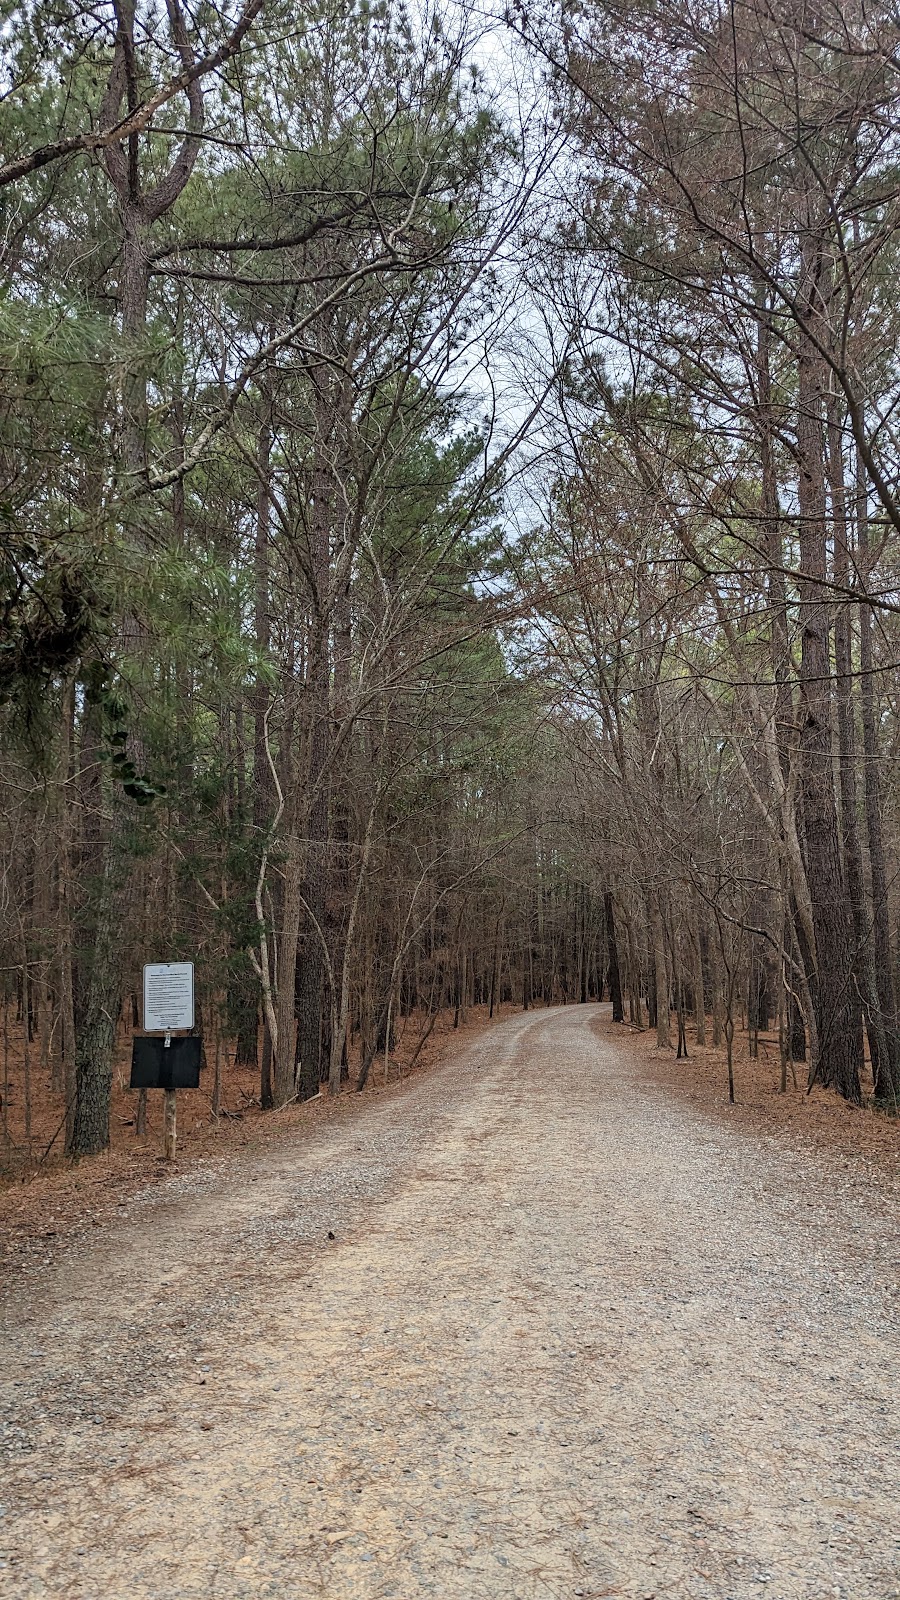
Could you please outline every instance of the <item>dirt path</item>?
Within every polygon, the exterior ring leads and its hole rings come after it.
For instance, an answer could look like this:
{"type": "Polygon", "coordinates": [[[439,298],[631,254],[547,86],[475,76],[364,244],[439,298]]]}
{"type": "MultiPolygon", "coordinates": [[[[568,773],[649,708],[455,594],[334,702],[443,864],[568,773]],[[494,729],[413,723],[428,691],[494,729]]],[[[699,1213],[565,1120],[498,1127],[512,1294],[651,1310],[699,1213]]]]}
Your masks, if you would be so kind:
{"type": "Polygon", "coordinates": [[[506,1021],[438,1071],[298,1142],[207,1180],[191,1175],[130,1202],[118,1225],[7,1288],[1,1401],[7,1459],[0,1478],[0,1592],[9,1597],[103,1597],[107,1600],[308,1600],[406,1600],[598,1596],[882,1600],[899,1594],[896,1216],[855,1171],[729,1128],[643,1084],[599,1007],[570,1007],[506,1021]]]}

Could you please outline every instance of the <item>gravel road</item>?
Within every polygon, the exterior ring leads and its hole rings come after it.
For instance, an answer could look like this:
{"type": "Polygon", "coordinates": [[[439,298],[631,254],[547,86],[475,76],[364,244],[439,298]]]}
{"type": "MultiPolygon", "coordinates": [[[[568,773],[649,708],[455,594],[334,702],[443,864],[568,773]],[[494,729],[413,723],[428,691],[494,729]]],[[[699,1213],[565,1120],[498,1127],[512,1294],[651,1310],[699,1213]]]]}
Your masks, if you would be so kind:
{"type": "Polygon", "coordinates": [[[847,1165],[729,1125],[643,1081],[633,1052],[620,1044],[602,1006],[533,1012],[499,1024],[433,1072],[213,1174],[190,1172],[129,1201],[118,1222],[4,1286],[4,1357],[0,1371],[0,1594],[111,1600],[302,1600],[539,1599],[576,1596],[721,1600],[882,1600],[899,1595],[897,1210],[847,1165]]]}

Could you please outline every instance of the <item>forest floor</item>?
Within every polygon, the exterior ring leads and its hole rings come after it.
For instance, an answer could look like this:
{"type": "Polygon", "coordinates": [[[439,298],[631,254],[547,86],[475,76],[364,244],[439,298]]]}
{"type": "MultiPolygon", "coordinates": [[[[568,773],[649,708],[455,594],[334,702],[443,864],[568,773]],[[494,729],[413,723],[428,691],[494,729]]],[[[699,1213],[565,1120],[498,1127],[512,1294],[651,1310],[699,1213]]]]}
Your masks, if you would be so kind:
{"type": "Polygon", "coordinates": [[[617,1596],[683,1600],[883,1600],[900,1595],[900,1529],[896,1514],[898,1311],[896,1271],[900,1218],[890,1158],[899,1124],[805,1100],[806,1111],[754,1104],[749,1064],[738,1108],[727,1107],[716,1052],[680,1064],[609,1021],[607,1007],[573,1006],[514,1015],[445,1053],[440,1065],[370,1097],[342,1097],[262,1142],[124,1194],[118,1212],[46,1256],[23,1255],[2,1285],[7,1351],[0,1365],[0,1589],[5,1595],[73,1600],[312,1600],[482,1600],[617,1596]]]}
{"type": "Polygon", "coordinates": [[[727,1058],[725,1046],[696,1045],[693,1027],[688,1025],[688,1056],[678,1059],[674,1050],[657,1050],[654,1032],[624,1027],[617,1030],[618,1035],[635,1053],[645,1075],[672,1097],[723,1116],[730,1126],[807,1146],[861,1166],[875,1183],[883,1173],[894,1186],[900,1172],[900,1117],[872,1107],[872,1080],[866,1065],[863,1075],[864,1108],[852,1108],[835,1093],[817,1086],[807,1093],[807,1063],[797,1063],[788,1077],[786,1092],[781,1093],[778,1035],[760,1035],[757,1058],[750,1058],[746,1033],[736,1035],[734,1043],[735,1105],[728,1104],[727,1058]]]}

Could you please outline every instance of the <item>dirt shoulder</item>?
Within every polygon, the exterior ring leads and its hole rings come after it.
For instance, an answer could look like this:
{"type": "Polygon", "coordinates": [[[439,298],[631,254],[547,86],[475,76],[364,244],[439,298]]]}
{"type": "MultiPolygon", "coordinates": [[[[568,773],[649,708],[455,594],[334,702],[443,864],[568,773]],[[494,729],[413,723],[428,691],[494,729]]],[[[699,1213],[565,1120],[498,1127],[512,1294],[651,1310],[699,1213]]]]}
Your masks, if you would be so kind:
{"type": "Polygon", "coordinates": [[[777,1039],[761,1038],[759,1058],[751,1059],[746,1038],[736,1039],[734,1051],[735,1105],[728,1101],[727,1059],[724,1047],[696,1044],[692,1028],[688,1029],[688,1057],[676,1060],[676,1050],[659,1050],[652,1031],[638,1031],[605,1015],[593,1022],[598,1035],[630,1052],[647,1084],[734,1127],[808,1150],[854,1166],[880,1184],[895,1185],[900,1171],[900,1118],[869,1107],[851,1107],[835,1093],[817,1087],[807,1094],[805,1063],[795,1066],[796,1082],[789,1077],[786,1092],[781,1092],[777,1039]]]}

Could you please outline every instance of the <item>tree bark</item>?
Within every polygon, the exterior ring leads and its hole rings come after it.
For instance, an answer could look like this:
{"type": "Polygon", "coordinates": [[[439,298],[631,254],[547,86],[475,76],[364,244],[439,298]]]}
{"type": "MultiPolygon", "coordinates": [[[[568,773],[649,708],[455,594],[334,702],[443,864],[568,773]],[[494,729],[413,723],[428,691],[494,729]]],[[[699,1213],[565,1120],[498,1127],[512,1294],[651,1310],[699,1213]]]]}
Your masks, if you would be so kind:
{"type": "MultiPolygon", "coordinates": [[[[800,579],[802,618],[800,681],[801,711],[800,749],[801,765],[800,808],[815,939],[811,985],[819,1046],[811,1064],[810,1081],[818,1080],[855,1104],[860,1101],[859,1052],[859,1004],[853,979],[853,923],[842,867],[833,768],[830,710],[831,681],[826,600],[826,532],[823,464],[821,364],[806,337],[799,349],[797,430],[800,579]]],[[[820,256],[808,240],[804,248],[809,302],[819,293],[820,256]]]]}
{"type": "Polygon", "coordinates": [[[608,964],[608,977],[612,1007],[612,1014],[614,1022],[622,1022],[624,1017],[613,898],[610,890],[605,890],[604,895],[604,909],[608,964]]]}
{"type": "MultiPolygon", "coordinates": [[[[257,472],[258,476],[254,557],[254,622],[256,650],[261,661],[268,656],[270,648],[269,545],[271,425],[267,402],[260,422],[257,451],[257,472]]],[[[269,691],[263,672],[258,670],[252,692],[252,705],[254,720],[253,775],[253,828],[257,849],[261,852],[271,824],[272,784],[266,741],[266,720],[269,691]]],[[[260,1061],[260,1103],[262,1109],[268,1109],[274,1104],[274,1089],[272,1079],[272,1044],[268,1020],[263,1014],[264,1038],[260,1061]]]]}
{"type": "Polygon", "coordinates": [[[109,1116],[117,1020],[120,1011],[122,960],[121,931],[121,894],[124,871],[122,840],[115,836],[106,846],[96,914],[92,923],[88,971],[76,1011],[76,1041],[74,1067],[74,1109],[69,1153],[77,1157],[98,1153],[109,1146],[109,1116]]]}
{"type": "MultiPolygon", "coordinates": [[[[873,1070],[877,1076],[879,1045],[877,1020],[879,1009],[866,906],[859,834],[852,668],[851,605],[848,600],[838,600],[834,623],[834,635],[840,812],[844,864],[853,931],[853,970],[857,991],[862,1000],[859,1023],[861,1029],[864,1008],[873,1070]]],[[[851,570],[841,434],[836,398],[831,392],[827,398],[827,457],[833,528],[833,563],[835,580],[847,588],[851,570]]],[[[857,1055],[862,1061],[862,1036],[856,1040],[857,1055]]]]}
{"type": "MultiPolygon", "coordinates": [[[[860,641],[860,698],[863,753],[863,795],[871,890],[872,920],[871,940],[878,1007],[878,1058],[873,1062],[874,1090],[877,1097],[895,1103],[900,1097],[900,1038],[898,1034],[890,927],[888,880],[883,835],[880,784],[880,758],[872,643],[873,618],[870,606],[864,600],[859,609],[860,641]]],[[[865,472],[860,463],[858,467],[857,496],[857,531],[860,570],[864,586],[868,586],[870,567],[868,518],[865,472]]]]}

